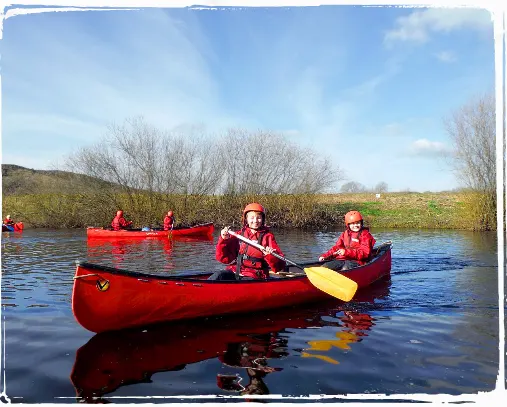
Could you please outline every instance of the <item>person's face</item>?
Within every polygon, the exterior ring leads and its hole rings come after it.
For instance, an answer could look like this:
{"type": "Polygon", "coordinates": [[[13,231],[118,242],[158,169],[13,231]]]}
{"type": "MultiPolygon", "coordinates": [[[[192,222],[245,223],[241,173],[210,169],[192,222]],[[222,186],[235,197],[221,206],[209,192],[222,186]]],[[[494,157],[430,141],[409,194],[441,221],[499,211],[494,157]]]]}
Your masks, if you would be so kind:
{"type": "Polygon", "coordinates": [[[360,230],[361,226],[361,222],[359,221],[351,223],[348,224],[348,225],[352,232],[358,232],[360,230]]]}
{"type": "Polygon", "coordinates": [[[256,229],[260,228],[262,225],[262,214],[259,212],[251,211],[246,214],[246,219],[248,227],[255,230],[256,229]]]}

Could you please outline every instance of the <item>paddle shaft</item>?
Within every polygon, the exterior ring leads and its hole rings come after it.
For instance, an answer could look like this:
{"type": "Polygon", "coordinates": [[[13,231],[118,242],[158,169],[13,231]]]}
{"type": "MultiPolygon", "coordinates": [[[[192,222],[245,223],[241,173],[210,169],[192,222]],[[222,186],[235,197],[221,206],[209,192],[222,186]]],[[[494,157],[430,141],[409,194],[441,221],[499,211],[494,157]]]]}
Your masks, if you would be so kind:
{"type": "MultiPolygon", "coordinates": [[[[252,240],[249,239],[241,235],[229,230],[228,233],[243,241],[248,244],[249,244],[258,249],[264,251],[265,247],[252,240]]],[[[280,255],[275,252],[273,252],[270,254],[285,262],[301,269],[301,271],[305,269],[301,266],[286,258],[280,255]]]]}

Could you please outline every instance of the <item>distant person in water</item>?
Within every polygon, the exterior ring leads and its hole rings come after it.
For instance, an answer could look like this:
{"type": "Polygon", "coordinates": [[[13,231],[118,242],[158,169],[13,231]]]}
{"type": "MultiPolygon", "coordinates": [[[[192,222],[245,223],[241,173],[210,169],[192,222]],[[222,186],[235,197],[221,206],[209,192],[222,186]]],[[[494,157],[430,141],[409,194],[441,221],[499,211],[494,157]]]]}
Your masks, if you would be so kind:
{"type": "Polygon", "coordinates": [[[3,221],[4,224],[9,226],[13,226],[14,225],[14,221],[11,219],[11,215],[7,215],[5,219],[3,221]]]}
{"type": "Polygon", "coordinates": [[[371,255],[373,247],[376,241],[367,228],[363,226],[363,218],[359,211],[349,211],[344,217],[346,229],[339,237],[335,245],[330,249],[319,257],[319,261],[332,260],[322,266],[335,270],[345,270],[363,265],[367,262],[371,255]]]}
{"type": "Polygon", "coordinates": [[[126,220],[123,216],[123,212],[122,210],[118,210],[115,217],[112,221],[111,223],[111,227],[116,231],[129,228],[132,226],[132,221],[126,221],[126,220]]]}
{"type": "Polygon", "coordinates": [[[164,218],[163,223],[163,229],[166,230],[172,230],[174,226],[175,220],[173,211],[168,211],[164,218]]]}

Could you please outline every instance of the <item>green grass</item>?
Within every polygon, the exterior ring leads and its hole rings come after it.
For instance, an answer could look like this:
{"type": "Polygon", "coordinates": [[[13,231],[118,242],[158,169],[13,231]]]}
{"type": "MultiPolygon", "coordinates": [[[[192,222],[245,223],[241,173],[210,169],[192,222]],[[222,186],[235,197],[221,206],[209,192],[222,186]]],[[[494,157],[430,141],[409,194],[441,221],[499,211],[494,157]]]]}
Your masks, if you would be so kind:
{"type": "Polygon", "coordinates": [[[15,221],[23,221],[29,227],[70,227],[103,226],[108,225],[118,208],[123,209],[128,217],[137,226],[161,224],[164,213],[170,209],[174,211],[178,224],[193,224],[213,221],[219,227],[226,225],[240,226],[242,210],[247,203],[258,201],[267,209],[268,225],[279,228],[317,228],[322,229],[343,227],[343,216],[347,211],[356,210],[361,211],[367,226],[383,228],[424,228],[447,229],[493,230],[496,226],[494,206],[483,195],[453,192],[429,193],[383,193],[378,200],[373,194],[272,195],[264,196],[192,196],[135,194],[131,196],[116,194],[113,200],[90,194],[53,194],[10,195],[3,198],[3,217],[9,212],[15,221]]]}

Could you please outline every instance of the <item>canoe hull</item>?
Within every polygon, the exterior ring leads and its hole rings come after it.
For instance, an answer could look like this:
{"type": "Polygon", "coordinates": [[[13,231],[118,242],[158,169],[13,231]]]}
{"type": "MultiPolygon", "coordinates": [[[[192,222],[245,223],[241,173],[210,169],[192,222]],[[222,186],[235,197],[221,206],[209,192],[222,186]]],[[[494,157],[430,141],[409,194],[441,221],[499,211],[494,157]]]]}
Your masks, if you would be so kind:
{"type": "Polygon", "coordinates": [[[2,224],[2,232],[19,232],[23,231],[24,226],[23,222],[18,222],[13,225],[8,225],[2,224]]]}
{"type": "Polygon", "coordinates": [[[173,229],[172,231],[156,230],[145,231],[139,230],[122,230],[116,231],[108,229],[91,227],[87,228],[87,237],[89,238],[113,239],[122,238],[137,238],[141,239],[152,238],[168,238],[180,236],[212,236],[214,231],[214,223],[208,223],[185,228],[173,229]]]}
{"type": "MultiPolygon", "coordinates": [[[[131,272],[87,263],[77,262],[72,297],[72,310],[77,321],[85,328],[95,333],[151,324],[156,322],[191,319],[210,316],[249,312],[288,306],[331,298],[311,284],[305,275],[287,278],[272,278],[266,281],[259,280],[227,281],[211,281],[206,279],[211,273],[183,277],[173,276],[160,276],[131,272]]],[[[368,265],[341,273],[357,282],[359,289],[364,288],[382,278],[389,276],[391,267],[391,252],[390,248],[368,265]]]]}

